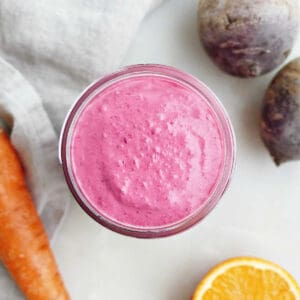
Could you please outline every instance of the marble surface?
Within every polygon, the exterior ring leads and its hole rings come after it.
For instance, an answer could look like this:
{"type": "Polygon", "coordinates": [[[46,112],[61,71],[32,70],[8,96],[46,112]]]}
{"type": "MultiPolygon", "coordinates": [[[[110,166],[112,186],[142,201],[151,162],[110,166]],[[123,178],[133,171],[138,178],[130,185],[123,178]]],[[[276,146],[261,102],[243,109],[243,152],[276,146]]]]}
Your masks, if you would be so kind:
{"type": "MultiPolygon", "coordinates": [[[[168,238],[153,240],[140,240],[118,235],[102,227],[89,218],[74,202],[54,246],[54,250],[67,286],[74,300],[118,299],[131,300],[188,300],[201,277],[215,264],[229,257],[245,255],[260,256],[277,262],[287,269],[300,281],[300,162],[284,164],[279,169],[274,165],[260,139],[258,127],[262,97],[274,73],[255,79],[239,79],[228,76],[217,69],[207,57],[200,44],[196,28],[196,0],[168,0],[144,21],[124,61],[124,65],[139,63],[160,63],[174,66],[193,74],[211,87],[219,97],[227,109],[231,118],[236,132],[238,152],[237,165],[233,180],[228,191],[210,215],[201,223],[184,233],[168,238]]],[[[300,38],[289,60],[300,53],[300,38]]]]}

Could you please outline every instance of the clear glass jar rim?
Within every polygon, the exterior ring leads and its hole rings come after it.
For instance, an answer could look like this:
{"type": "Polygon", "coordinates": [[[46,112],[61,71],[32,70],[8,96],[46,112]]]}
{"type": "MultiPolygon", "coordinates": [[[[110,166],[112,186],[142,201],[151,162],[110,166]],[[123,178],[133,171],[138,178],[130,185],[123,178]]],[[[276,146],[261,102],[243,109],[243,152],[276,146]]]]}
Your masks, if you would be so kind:
{"type": "Polygon", "coordinates": [[[154,238],[172,235],[183,231],[194,225],[203,219],[214,207],[218,202],[227,188],[232,176],[236,158],[236,145],[234,131],[226,110],[216,95],[201,81],[189,74],[181,71],[173,67],[156,64],[140,64],[124,67],[118,71],[100,78],[95,81],[85,89],[75,102],[67,115],[61,131],[59,146],[59,159],[61,163],[67,184],[75,199],[85,212],[102,225],[116,232],[127,235],[140,238],[154,238]],[[120,80],[133,76],[146,75],[144,74],[166,76],[181,82],[192,88],[202,95],[211,107],[217,116],[223,128],[225,144],[225,160],[222,174],[213,192],[207,200],[204,206],[194,212],[186,218],[174,224],[159,227],[145,228],[130,227],[110,219],[97,212],[80,193],[73,176],[68,156],[69,150],[69,138],[71,135],[72,127],[76,120],[76,116],[81,107],[92,98],[94,94],[101,92],[102,89],[120,80]]]}

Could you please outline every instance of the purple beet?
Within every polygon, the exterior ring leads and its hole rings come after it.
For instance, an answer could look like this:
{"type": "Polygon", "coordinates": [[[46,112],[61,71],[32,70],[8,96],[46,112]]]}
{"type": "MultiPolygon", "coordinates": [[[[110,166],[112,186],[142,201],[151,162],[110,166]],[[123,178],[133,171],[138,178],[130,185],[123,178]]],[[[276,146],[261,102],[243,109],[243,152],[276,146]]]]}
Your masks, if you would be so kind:
{"type": "Polygon", "coordinates": [[[222,70],[233,75],[243,77],[254,77],[269,72],[278,66],[286,59],[290,52],[296,38],[300,20],[298,4],[298,0],[201,0],[198,13],[198,23],[201,40],[207,52],[212,59],[222,70]]]}
{"type": "Polygon", "coordinates": [[[300,160],[300,58],[297,58],[284,67],[276,76],[271,83],[267,91],[264,101],[261,124],[261,134],[264,142],[277,165],[279,165],[284,162],[294,160],[300,160]]]}

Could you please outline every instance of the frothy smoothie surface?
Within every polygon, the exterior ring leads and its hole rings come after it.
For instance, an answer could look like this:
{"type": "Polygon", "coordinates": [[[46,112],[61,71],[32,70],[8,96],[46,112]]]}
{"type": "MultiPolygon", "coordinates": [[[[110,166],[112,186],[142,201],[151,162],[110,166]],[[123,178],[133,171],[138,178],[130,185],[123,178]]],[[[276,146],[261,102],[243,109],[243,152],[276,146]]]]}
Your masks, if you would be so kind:
{"type": "Polygon", "coordinates": [[[111,220],[133,227],[156,227],[175,223],[187,217],[204,205],[215,186],[222,172],[224,157],[224,141],[220,122],[211,108],[201,96],[187,86],[183,85],[168,77],[149,75],[141,75],[117,81],[94,96],[81,112],[75,124],[71,141],[71,166],[74,177],[81,192],[90,204],[101,214],[111,220]]]}

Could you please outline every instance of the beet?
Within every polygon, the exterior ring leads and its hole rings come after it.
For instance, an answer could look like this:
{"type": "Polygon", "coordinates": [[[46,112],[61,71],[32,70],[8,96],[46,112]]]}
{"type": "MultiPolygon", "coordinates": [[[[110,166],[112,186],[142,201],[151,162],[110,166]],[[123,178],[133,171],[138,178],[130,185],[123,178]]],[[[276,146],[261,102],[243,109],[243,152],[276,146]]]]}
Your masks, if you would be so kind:
{"type": "Polygon", "coordinates": [[[201,40],[207,52],[212,59],[222,70],[233,75],[243,77],[254,77],[269,72],[278,66],[286,59],[290,52],[296,38],[299,25],[299,9],[297,0],[201,0],[198,13],[198,26],[201,40]]]}
{"type": "Polygon", "coordinates": [[[262,114],[261,127],[261,134],[264,142],[277,165],[290,160],[300,160],[300,57],[299,57],[288,64],[278,73],[271,83],[265,96],[262,114]]]}

